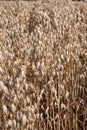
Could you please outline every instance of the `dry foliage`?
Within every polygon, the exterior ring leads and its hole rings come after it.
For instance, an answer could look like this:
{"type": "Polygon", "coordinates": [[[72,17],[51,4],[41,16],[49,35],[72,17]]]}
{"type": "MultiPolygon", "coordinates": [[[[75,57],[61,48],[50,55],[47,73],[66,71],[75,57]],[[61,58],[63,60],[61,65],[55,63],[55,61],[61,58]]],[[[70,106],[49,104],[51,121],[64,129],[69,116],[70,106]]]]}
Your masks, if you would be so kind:
{"type": "Polygon", "coordinates": [[[84,1],[82,4],[74,3],[70,1],[65,2],[62,0],[59,2],[56,0],[56,2],[53,1],[51,2],[40,1],[35,3],[30,10],[28,2],[12,2],[4,3],[0,5],[0,130],[87,130],[87,7],[87,3],[84,4],[84,1]]]}

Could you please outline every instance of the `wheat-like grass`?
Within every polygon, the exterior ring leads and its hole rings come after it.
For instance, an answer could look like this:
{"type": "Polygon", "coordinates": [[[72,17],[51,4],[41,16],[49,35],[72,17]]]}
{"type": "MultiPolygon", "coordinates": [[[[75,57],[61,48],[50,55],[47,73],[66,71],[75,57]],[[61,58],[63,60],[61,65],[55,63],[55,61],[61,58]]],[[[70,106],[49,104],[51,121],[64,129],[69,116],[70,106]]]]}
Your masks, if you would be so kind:
{"type": "Polygon", "coordinates": [[[0,130],[87,130],[87,7],[86,9],[87,3],[85,2],[77,3],[70,1],[56,1],[46,1],[42,0],[42,1],[33,2],[33,5],[31,1],[31,7],[28,7],[30,3],[25,1],[13,2],[0,2],[0,130]]]}

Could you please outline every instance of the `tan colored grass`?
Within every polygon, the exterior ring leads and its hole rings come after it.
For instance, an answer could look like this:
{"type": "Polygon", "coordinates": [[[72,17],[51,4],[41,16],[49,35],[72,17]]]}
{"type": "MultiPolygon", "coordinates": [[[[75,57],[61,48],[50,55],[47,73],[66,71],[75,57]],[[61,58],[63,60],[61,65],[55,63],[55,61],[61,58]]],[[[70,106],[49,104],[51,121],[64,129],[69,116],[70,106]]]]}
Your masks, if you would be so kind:
{"type": "Polygon", "coordinates": [[[87,109],[86,111],[87,103],[87,41],[87,20],[86,18],[87,14],[86,3],[81,5],[70,1],[66,1],[46,2],[42,1],[40,2],[36,2],[30,10],[29,7],[29,2],[10,2],[9,6],[5,1],[2,6],[0,4],[0,18],[1,16],[0,25],[0,83],[5,87],[0,86],[0,130],[10,130],[14,129],[21,130],[80,130],[86,130],[87,118],[87,109]]]}

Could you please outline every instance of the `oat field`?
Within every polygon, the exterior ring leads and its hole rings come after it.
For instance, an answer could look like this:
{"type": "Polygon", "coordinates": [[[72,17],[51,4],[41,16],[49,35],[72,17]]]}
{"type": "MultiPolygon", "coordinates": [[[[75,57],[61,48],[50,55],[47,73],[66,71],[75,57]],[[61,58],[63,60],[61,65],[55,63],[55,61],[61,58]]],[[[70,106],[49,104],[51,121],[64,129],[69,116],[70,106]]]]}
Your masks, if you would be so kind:
{"type": "Polygon", "coordinates": [[[0,130],[87,130],[87,1],[74,2],[71,0],[38,0],[36,1],[0,1],[0,130]]]}

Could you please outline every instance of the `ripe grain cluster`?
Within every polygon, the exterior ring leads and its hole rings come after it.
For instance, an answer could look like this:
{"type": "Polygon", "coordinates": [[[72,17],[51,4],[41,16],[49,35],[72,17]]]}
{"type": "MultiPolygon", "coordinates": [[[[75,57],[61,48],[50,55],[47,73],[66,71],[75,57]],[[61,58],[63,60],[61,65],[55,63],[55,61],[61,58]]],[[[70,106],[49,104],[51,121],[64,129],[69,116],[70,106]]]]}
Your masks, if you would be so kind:
{"type": "Polygon", "coordinates": [[[70,1],[66,1],[62,0],[59,1],[55,0],[51,2],[44,0],[31,3],[31,8],[29,5],[30,3],[27,1],[11,2],[13,1],[5,2],[0,2],[0,130],[87,130],[87,7],[87,3],[82,2],[81,4],[70,1]]]}

